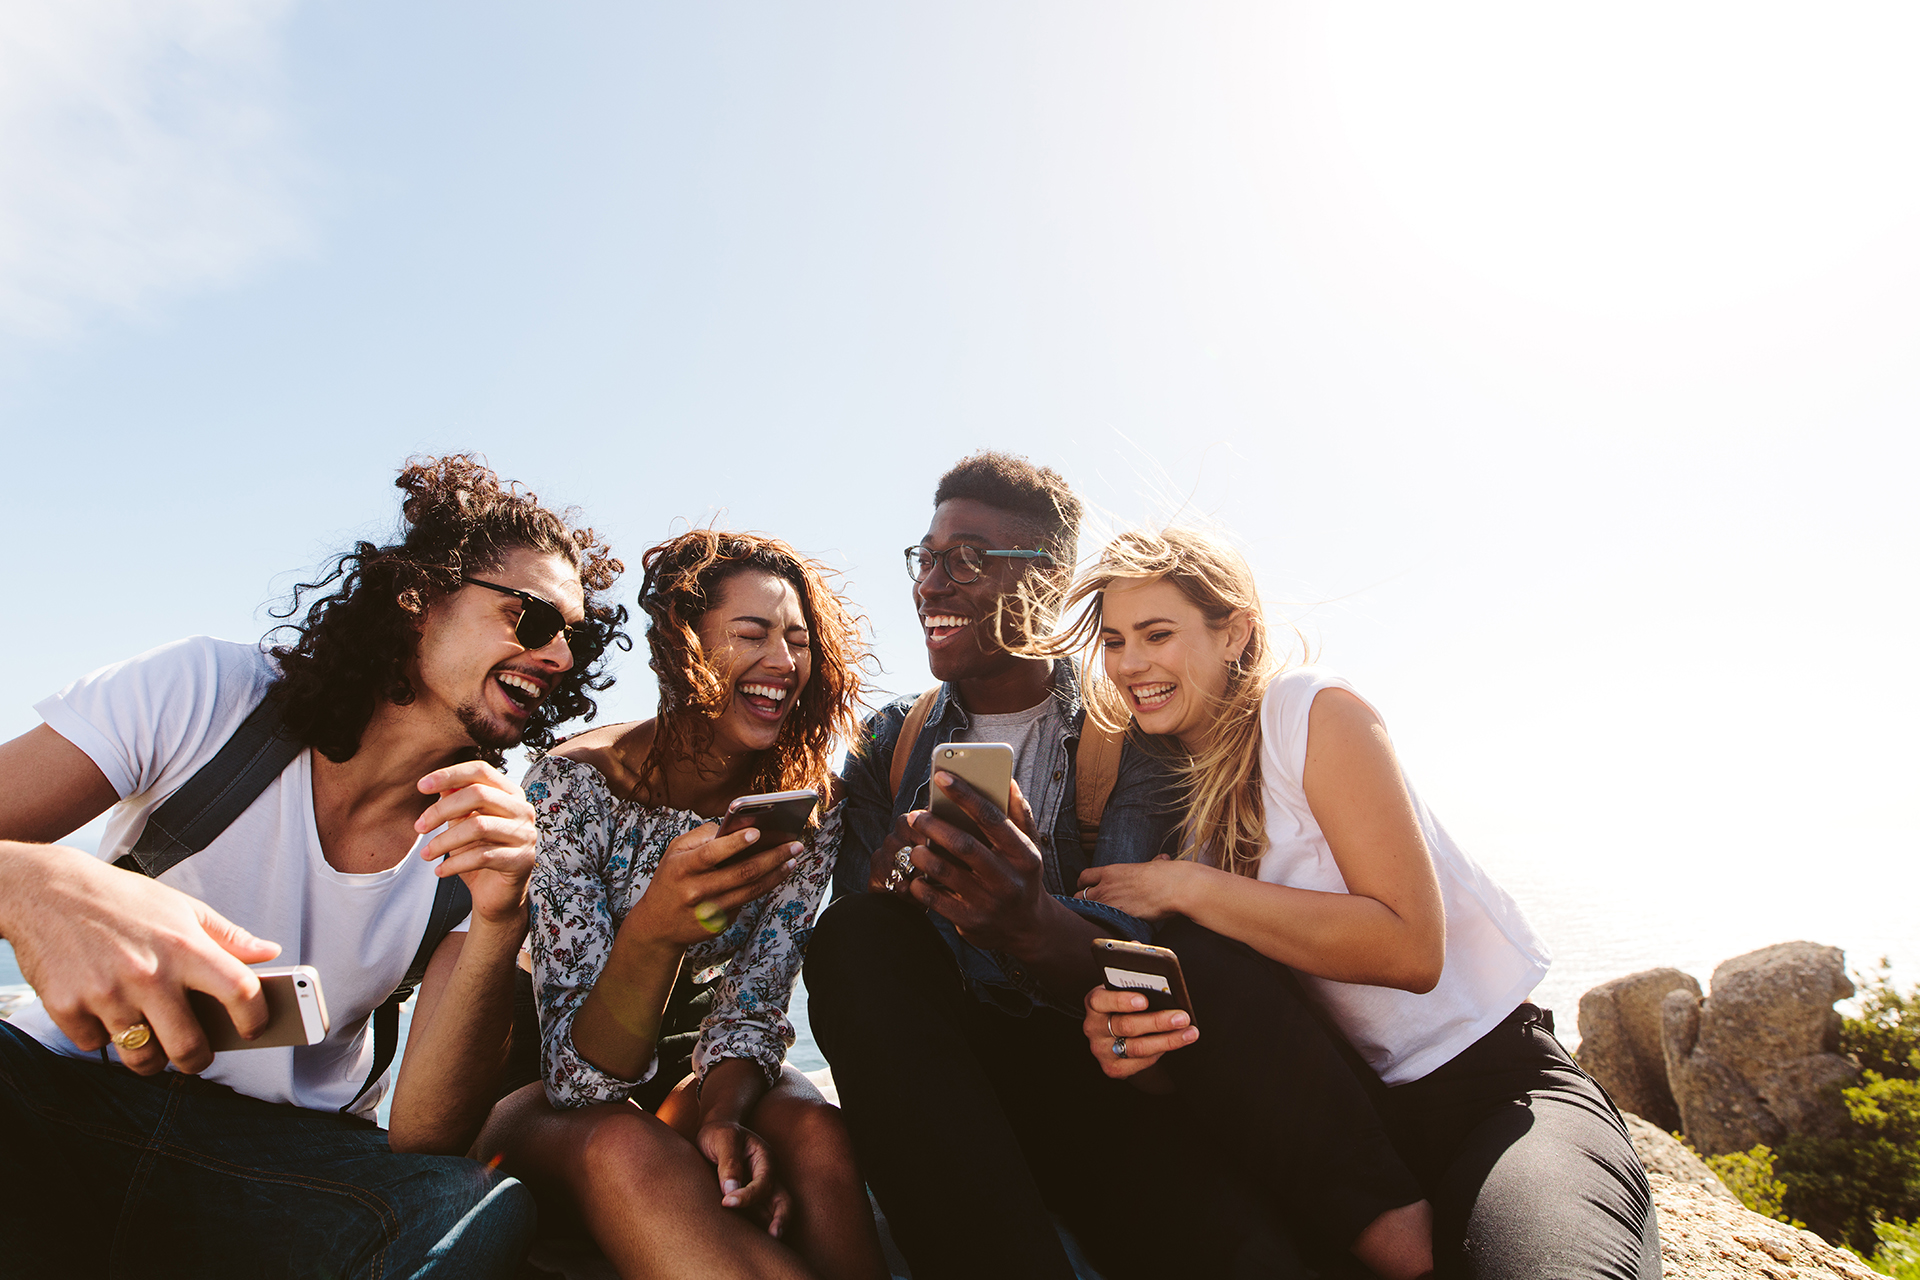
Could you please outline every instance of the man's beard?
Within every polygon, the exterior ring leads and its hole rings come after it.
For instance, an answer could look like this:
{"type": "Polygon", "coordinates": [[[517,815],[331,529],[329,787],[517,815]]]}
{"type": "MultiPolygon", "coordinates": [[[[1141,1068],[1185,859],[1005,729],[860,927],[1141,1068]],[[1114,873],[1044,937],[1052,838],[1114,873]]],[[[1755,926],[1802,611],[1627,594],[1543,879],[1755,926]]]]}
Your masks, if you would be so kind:
{"type": "Polygon", "coordinates": [[[457,715],[475,745],[484,751],[501,752],[518,745],[525,732],[525,726],[513,727],[491,717],[476,704],[468,703],[458,708],[457,715]]]}

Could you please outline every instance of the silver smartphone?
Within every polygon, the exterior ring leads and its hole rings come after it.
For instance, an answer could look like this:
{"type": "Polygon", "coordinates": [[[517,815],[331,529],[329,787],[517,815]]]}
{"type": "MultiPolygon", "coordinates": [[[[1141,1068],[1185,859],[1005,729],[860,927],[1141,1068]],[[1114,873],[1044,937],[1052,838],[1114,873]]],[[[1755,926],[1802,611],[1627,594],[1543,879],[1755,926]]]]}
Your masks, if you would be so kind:
{"type": "MultiPolygon", "coordinates": [[[[932,758],[933,772],[946,771],[967,782],[1006,813],[1010,808],[1013,756],[1012,746],[1002,743],[951,743],[935,747],[932,758]]],[[[984,834],[975,822],[935,783],[932,787],[931,814],[985,842],[984,834]]]]}
{"type": "Polygon", "coordinates": [[[256,969],[268,1010],[268,1024],[258,1037],[249,1041],[240,1035],[224,1005],[212,995],[195,990],[188,991],[189,1002],[215,1053],[246,1049],[317,1044],[326,1036],[330,1023],[319,975],[311,965],[299,965],[256,969]]]}

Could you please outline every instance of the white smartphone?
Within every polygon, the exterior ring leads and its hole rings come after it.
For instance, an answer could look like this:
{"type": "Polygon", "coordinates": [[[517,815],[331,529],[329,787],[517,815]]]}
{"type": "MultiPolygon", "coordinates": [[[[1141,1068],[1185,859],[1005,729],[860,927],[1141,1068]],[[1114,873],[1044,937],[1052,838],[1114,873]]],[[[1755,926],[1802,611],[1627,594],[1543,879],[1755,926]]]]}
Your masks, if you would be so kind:
{"type": "Polygon", "coordinates": [[[190,1004],[215,1053],[234,1050],[317,1044],[326,1036],[330,1023],[318,972],[312,966],[299,965],[256,969],[268,1010],[268,1022],[261,1035],[251,1041],[241,1037],[224,1005],[213,996],[195,989],[188,992],[190,1004]]]}
{"type": "MultiPolygon", "coordinates": [[[[951,743],[935,747],[932,759],[933,772],[946,771],[967,782],[1005,812],[1009,810],[1013,764],[1012,746],[1002,743],[951,743]]],[[[933,784],[930,811],[934,816],[950,823],[984,842],[984,835],[975,822],[938,785],[933,784]]]]}

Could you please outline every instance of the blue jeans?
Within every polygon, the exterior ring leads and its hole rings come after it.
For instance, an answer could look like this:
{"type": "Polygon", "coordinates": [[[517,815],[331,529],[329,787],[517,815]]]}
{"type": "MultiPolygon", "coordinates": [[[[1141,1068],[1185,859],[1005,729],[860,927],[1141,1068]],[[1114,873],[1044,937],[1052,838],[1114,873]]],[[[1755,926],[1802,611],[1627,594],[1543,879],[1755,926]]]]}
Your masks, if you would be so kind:
{"type": "Polygon", "coordinates": [[[141,1078],[123,1067],[58,1056],[9,1024],[0,1023],[0,1237],[6,1275],[166,1277],[363,1277],[370,1280],[513,1276],[532,1237],[535,1214],[531,1196],[520,1183],[462,1157],[394,1154],[378,1126],[352,1117],[260,1101],[197,1077],[171,1072],[141,1078]]]}

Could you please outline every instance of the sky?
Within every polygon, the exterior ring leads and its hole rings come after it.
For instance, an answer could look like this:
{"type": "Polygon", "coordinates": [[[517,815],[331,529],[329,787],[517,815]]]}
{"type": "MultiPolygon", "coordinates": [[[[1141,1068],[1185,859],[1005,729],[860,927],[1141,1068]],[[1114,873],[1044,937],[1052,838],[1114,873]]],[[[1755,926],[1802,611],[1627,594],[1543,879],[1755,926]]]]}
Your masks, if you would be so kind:
{"type": "MultiPolygon", "coordinates": [[[[1736,950],[1802,936],[1919,967],[1914,664],[1920,248],[1920,17],[1902,5],[1381,5],[1182,3],[379,5],[353,0],[0,0],[0,431],[7,471],[0,734],[30,729],[35,701],[86,671],[188,633],[256,639],[291,586],[351,540],[395,531],[394,471],[407,455],[471,449],[553,502],[578,505],[628,558],[692,522],[772,531],[835,568],[869,622],[889,693],[929,682],[899,552],[924,532],[939,472],[977,447],[1008,449],[1063,471],[1095,510],[1083,550],[1132,523],[1197,522],[1228,534],[1253,562],[1271,606],[1381,709],[1422,797],[1548,928],[1567,984],[1665,962],[1706,972],[1736,950]]],[[[602,714],[648,715],[654,690],[636,654],[602,714]]]]}

